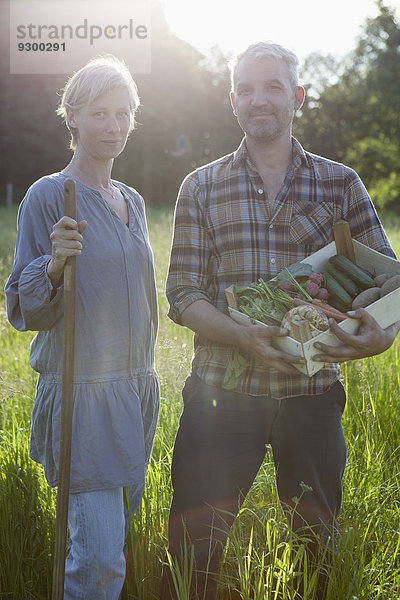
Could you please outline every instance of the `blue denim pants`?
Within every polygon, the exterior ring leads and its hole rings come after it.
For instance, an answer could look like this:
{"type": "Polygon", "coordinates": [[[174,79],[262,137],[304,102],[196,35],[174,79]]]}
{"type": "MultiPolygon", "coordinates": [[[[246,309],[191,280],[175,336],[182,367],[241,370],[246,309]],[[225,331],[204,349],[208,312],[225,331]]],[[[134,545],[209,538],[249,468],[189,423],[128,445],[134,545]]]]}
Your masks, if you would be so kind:
{"type": "MultiPolygon", "coordinates": [[[[70,539],[65,566],[64,600],[118,600],[124,583],[126,569],[124,551],[124,545],[129,526],[129,514],[124,502],[123,487],[83,493],[74,493],[69,495],[68,523],[70,535],[70,539]]],[[[129,489],[130,513],[134,514],[139,506],[143,492],[144,484],[139,484],[129,489]]]]}
{"type": "MultiPolygon", "coordinates": [[[[261,397],[249,396],[207,385],[193,374],[187,379],[183,392],[184,408],[175,442],[171,469],[173,493],[169,522],[169,552],[178,565],[182,559],[182,548],[193,549],[196,566],[192,598],[211,600],[216,599],[217,581],[216,576],[221,555],[235,517],[256,476],[265,456],[267,444],[271,445],[275,466],[277,490],[282,507],[289,517],[293,531],[311,527],[323,542],[335,531],[342,494],[342,478],[346,461],[346,447],[342,425],[342,416],[346,401],[344,389],[340,382],[336,382],[326,393],[315,396],[302,396],[278,400],[265,396],[261,397]]],[[[160,598],[164,600],[175,598],[170,572],[167,567],[163,572],[160,598]]]]}

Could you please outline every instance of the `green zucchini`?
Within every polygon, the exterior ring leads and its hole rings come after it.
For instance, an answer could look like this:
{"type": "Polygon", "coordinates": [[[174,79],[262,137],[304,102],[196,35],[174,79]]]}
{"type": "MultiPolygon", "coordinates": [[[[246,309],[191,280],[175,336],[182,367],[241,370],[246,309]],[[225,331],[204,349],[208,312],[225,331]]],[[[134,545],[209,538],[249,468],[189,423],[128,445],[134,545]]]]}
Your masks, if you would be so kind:
{"type": "Polygon", "coordinates": [[[343,313],[346,313],[352,308],[348,305],[343,305],[342,303],[334,301],[336,302],[330,304],[338,310],[343,313]]]}
{"type": "Polygon", "coordinates": [[[346,308],[350,308],[352,304],[352,297],[348,293],[336,279],[326,272],[324,272],[325,286],[329,293],[329,302],[332,306],[336,307],[340,306],[346,308]]]}
{"type": "Polygon", "coordinates": [[[368,273],[356,265],[351,261],[345,257],[340,255],[336,255],[329,258],[329,263],[334,265],[338,269],[343,272],[355,282],[360,288],[365,289],[375,287],[375,283],[368,273]]]}
{"type": "Polygon", "coordinates": [[[332,264],[328,262],[324,269],[324,274],[326,272],[334,278],[348,293],[354,300],[359,291],[359,289],[355,282],[343,272],[338,269],[332,264]]]}

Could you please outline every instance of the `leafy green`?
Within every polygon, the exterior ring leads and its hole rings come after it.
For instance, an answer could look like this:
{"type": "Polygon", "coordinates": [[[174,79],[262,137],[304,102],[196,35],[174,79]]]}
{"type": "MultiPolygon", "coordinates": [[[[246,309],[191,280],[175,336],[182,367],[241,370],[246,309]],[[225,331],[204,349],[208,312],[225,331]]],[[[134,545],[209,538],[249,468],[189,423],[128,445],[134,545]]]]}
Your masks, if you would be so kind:
{"type": "Polygon", "coordinates": [[[282,280],[292,280],[292,278],[301,277],[308,277],[312,272],[312,266],[309,264],[301,262],[296,262],[286,267],[277,275],[275,279],[279,281],[282,280]]]}
{"type": "Polygon", "coordinates": [[[285,291],[278,288],[276,282],[266,282],[260,278],[257,283],[252,284],[248,286],[237,286],[235,290],[239,305],[239,310],[251,318],[262,322],[268,325],[280,325],[284,314],[294,306],[293,300],[285,291]]]}
{"type": "Polygon", "coordinates": [[[247,367],[251,365],[251,361],[242,356],[239,351],[236,345],[233,350],[233,354],[228,363],[225,374],[223,382],[222,387],[226,389],[236,389],[239,379],[243,372],[247,367]]]}
{"type": "Polygon", "coordinates": [[[305,297],[307,301],[312,302],[312,298],[305,289],[295,278],[290,272],[288,267],[286,270],[287,272],[288,278],[296,290],[300,293],[305,297]]]}
{"type": "MultiPolygon", "coordinates": [[[[271,326],[280,326],[282,320],[287,311],[294,307],[294,302],[291,296],[278,286],[279,280],[289,280],[297,292],[311,302],[311,298],[295,278],[300,277],[308,277],[312,271],[311,265],[298,262],[290,265],[279,273],[273,280],[266,282],[261,278],[257,282],[247,286],[235,286],[235,293],[240,311],[249,317],[252,321],[256,320],[271,326]]],[[[237,347],[234,347],[233,353],[227,365],[223,385],[224,389],[235,389],[239,379],[245,369],[251,365],[250,361],[241,355],[237,347]]]]}

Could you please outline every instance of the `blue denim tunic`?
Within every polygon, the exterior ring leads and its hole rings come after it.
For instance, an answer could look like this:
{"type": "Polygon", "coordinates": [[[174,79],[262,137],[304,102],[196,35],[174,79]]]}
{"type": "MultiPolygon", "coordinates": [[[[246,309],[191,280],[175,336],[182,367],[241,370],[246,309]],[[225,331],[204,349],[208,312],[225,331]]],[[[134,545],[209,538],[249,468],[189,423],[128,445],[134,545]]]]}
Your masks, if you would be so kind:
{"type": "MultiPolygon", "coordinates": [[[[128,227],[97,191],[76,181],[77,221],[86,220],[88,224],[83,236],[83,250],[77,261],[76,323],[73,425],[71,459],[71,492],[90,491],[143,483],[153,443],[159,407],[159,387],[154,365],[154,349],[157,332],[157,303],[152,252],[149,244],[143,199],[136,191],[121,183],[114,181],[128,203],[129,221],[128,227]]],[[[52,286],[47,274],[47,265],[51,257],[50,235],[53,225],[63,216],[63,191],[66,175],[58,173],[42,178],[30,187],[20,207],[14,266],[5,288],[9,321],[17,329],[39,331],[31,343],[30,364],[39,375],[32,417],[30,457],[43,465],[48,483],[52,486],[57,485],[61,392],[63,329],[63,285],[58,288],[55,297],[51,298],[52,286]]]]}

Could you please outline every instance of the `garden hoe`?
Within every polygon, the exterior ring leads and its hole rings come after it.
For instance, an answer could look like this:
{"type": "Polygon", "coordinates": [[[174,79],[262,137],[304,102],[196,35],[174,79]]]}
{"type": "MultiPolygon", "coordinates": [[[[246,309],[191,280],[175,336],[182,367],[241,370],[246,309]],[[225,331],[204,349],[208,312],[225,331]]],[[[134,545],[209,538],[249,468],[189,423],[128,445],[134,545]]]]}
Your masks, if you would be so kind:
{"type": "MultiPolygon", "coordinates": [[[[73,402],[74,360],[75,320],[76,285],[76,256],[67,258],[64,269],[64,320],[61,412],[60,431],[58,481],[55,541],[53,575],[52,600],[62,600],[64,592],[65,563],[70,472],[73,402]]],[[[76,220],[76,197],[75,182],[67,180],[64,185],[64,214],[76,220]]]]}

